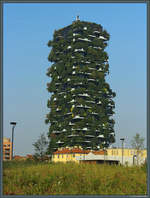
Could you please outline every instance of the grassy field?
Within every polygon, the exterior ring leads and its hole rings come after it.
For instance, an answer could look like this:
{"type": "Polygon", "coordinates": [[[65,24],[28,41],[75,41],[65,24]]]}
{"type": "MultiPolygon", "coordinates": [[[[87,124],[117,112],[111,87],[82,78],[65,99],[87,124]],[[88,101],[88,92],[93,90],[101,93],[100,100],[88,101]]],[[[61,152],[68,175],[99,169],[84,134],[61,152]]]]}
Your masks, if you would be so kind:
{"type": "Polygon", "coordinates": [[[65,164],[57,163],[59,164],[47,163],[23,162],[3,162],[3,194],[6,195],[147,195],[147,188],[146,177],[147,173],[145,166],[139,167],[124,167],[115,165],[95,164],[79,164],[69,163],[65,164]]]}

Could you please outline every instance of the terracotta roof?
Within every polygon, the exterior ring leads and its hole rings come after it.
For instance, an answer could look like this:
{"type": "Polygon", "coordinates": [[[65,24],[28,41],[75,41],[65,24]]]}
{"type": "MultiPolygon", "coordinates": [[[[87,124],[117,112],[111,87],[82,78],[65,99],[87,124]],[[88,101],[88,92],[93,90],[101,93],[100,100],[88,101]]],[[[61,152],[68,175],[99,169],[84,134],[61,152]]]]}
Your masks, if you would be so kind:
{"type": "Polygon", "coordinates": [[[26,158],[33,158],[33,155],[28,154],[27,153],[26,158]]]}
{"type": "Polygon", "coordinates": [[[22,159],[26,157],[22,156],[16,155],[15,154],[14,159],[22,159]]]}
{"type": "Polygon", "coordinates": [[[104,155],[105,153],[105,151],[101,150],[97,151],[93,151],[92,153],[96,155],[104,155]]]}
{"type": "Polygon", "coordinates": [[[72,148],[74,149],[64,148],[66,149],[58,150],[52,154],[69,154],[78,153],[87,154],[91,151],[89,150],[83,150],[79,148],[72,148]]]}

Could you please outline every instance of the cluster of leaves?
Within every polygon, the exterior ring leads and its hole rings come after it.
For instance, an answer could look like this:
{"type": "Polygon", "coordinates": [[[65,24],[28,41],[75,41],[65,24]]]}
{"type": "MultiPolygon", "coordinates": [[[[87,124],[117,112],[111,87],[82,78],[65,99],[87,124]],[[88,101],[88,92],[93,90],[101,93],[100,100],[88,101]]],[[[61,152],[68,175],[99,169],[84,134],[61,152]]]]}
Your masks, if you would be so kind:
{"type": "Polygon", "coordinates": [[[50,112],[47,114],[46,123],[50,123],[49,133],[49,137],[51,140],[49,146],[49,151],[55,150],[60,147],[80,145],[85,149],[90,147],[93,149],[98,149],[98,146],[107,147],[115,141],[115,136],[111,135],[114,131],[114,121],[111,117],[114,113],[113,108],[114,110],[115,105],[112,99],[116,95],[111,89],[109,85],[105,80],[105,76],[109,73],[108,55],[104,50],[107,45],[107,41],[109,40],[109,34],[98,24],[80,21],[76,21],[71,25],[57,31],[55,31],[53,40],[48,42],[48,46],[52,48],[48,58],[49,61],[53,62],[52,66],[48,69],[47,74],[51,78],[51,82],[47,84],[47,90],[53,94],[47,104],[48,108],[50,108],[50,112]],[[86,135],[93,135],[95,138],[87,138],[86,135]],[[85,119],[75,119],[77,115],[85,119]],[[98,138],[98,135],[104,135],[103,139],[98,138]],[[70,135],[78,135],[71,138],[67,138],[70,135]],[[87,132],[82,130],[87,126],[87,132]],[[61,144],[57,144],[58,141],[64,142],[61,144]],[[73,122],[73,126],[68,124],[73,122]]]}

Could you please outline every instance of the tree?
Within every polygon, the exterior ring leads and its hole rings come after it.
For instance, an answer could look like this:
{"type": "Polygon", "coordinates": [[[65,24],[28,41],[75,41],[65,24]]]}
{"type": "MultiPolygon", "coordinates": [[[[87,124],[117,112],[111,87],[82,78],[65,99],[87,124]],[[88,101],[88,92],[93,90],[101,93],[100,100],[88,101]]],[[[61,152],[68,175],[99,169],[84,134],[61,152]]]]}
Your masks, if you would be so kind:
{"type": "Polygon", "coordinates": [[[144,138],[139,136],[141,135],[138,133],[136,133],[136,134],[131,141],[131,144],[132,148],[136,150],[137,164],[139,163],[141,152],[142,154],[142,149],[144,149],[144,138]]]}
{"type": "Polygon", "coordinates": [[[50,140],[49,147],[49,152],[53,152],[59,148],[69,146],[69,147],[76,146],[80,146],[84,149],[98,150],[101,145],[102,148],[106,147],[115,142],[114,124],[115,122],[112,118],[114,112],[115,104],[112,98],[116,96],[106,81],[105,77],[109,72],[108,56],[105,50],[110,35],[101,27],[103,26],[97,24],[78,20],[74,22],[70,25],[54,32],[53,40],[48,42],[48,46],[52,47],[48,59],[52,64],[50,68],[48,68],[47,75],[51,78],[51,82],[47,84],[47,90],[51,93],[51,97],[48,101],[47,106],[50,110],[45,121],[48,124],[50,124],[48,136],[50,140]]]}
{"type": "Polygon", "coordinates": [[[34,144],[33,142],[34,149],[35,147],[35,152],[33,156],[35,160],[38,160],[43,161],[47,153],[47,150],[48,142],[44,134],[45,133],[42,133],[39,138],[34,144]]]}

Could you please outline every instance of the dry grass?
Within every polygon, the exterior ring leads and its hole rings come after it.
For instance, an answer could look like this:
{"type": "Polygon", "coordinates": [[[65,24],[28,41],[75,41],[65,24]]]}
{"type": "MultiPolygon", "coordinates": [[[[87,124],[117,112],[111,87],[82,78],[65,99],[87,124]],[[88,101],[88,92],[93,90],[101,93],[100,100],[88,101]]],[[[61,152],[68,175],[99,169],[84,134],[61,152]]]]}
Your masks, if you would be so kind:
{"type": "Polygon", "coordinates": [[[146,167],[124,167],[115,165],[91,164],[81,164],[69,163],[65,164],[59,163],[55,164],[51,163],[46,163],[20,162],[7,162],[2,166],[4,167],[3,176],[3,194],[6,195],[145,195],[147,194],[146,171],[146,167]]]}

